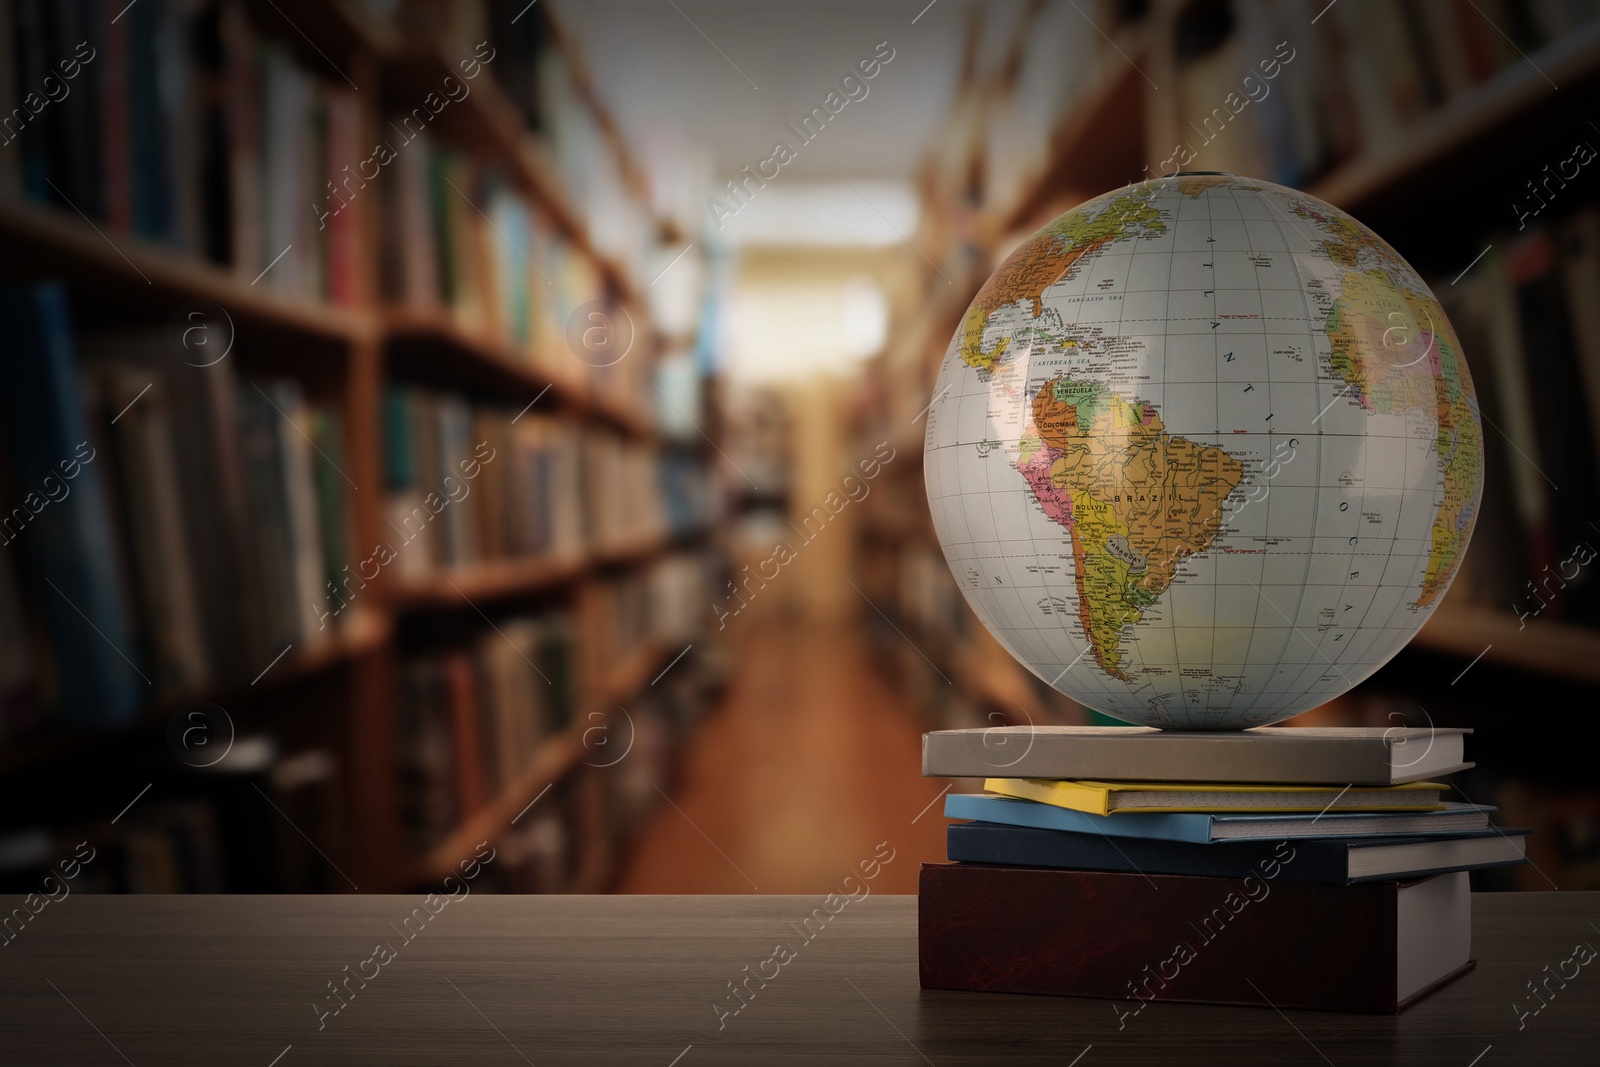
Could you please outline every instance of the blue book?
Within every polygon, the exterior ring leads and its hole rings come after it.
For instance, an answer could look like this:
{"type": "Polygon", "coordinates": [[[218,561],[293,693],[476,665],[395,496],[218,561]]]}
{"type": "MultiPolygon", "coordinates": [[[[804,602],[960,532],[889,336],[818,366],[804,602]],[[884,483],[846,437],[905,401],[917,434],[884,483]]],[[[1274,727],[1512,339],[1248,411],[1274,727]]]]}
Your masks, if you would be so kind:
{"type": "Polygon", "coordinates": [[[976,864],[1137,873],[1154,873],[1239,879],[1250,876],[1339,885],[1382,880],[1408,881],[1448,872],[1477,870],[1528,863],[1524,848],[1529,830],[1490,828],[1445,836],[1391,835],[1333,839],[1257,840],[1201,844],[1137,838],[1112,838],[1098,834],[1038,829],[976,822],[949,824],[947,832],[947,853],[949,860],[976,864]]]}
{"type": "Polygon", "coordinates": [[[136,664],[139,654],[111,535],[113,524],[104,479],[111,476],[111,458],[94,448],[84,410],[74,341],[64,288],[57,282],[0,286],[0,327],[7,339],[5,356],[0,361],[0,387],[14,485],[22,500],[2,517],[6,551],[26,553],[56,660],[64,718],[75,725],[111,725],[135,717],[148,697],[149,681],[136,664]]]}
{"type": "Polygon", "coordinates": [[[1442,834],[1487,828],[1492,807],[1455,803],[1447,804],[1446,810],[1428,812],[1245,814],[1122,812],[1104,817],[1032,801],[974,794],[952,794],[946,797],[945,816],[1006,825],[1103,834],[1109,836],[1207,843],[1228,840],[1306,838],[1341,838],[1382,834],[1442,834]]]}

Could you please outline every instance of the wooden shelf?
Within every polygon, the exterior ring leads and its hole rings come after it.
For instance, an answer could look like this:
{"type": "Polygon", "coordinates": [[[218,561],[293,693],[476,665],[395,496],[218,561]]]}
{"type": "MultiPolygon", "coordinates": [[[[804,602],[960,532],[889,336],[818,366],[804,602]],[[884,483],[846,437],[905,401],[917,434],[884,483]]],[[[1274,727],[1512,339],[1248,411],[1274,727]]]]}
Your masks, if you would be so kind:
{"type": "MultiPolygon", "coordinates": [[[[477,378],[480,383],[507,390],[519,397],[545,396],[541,405],[585,410],[590,407],[584,383],[575,377],[561,375],[521,354],[503,340],[474,333],[451,320],[447,312],[416,312],[398,308],[387,308],[381,313],[383,339],[390,347],[409,346],[443,347],[451,351],[455,364],[467,368],[466,378],[477,378]]],[[[464,377],[453,373],[452,378],[464,377]]]]}
{"type": "Polygon", "coordinates": [[[397,610],[417,610],[456,607],[479,601],[527,595],[564,586],[589,576],[599,568],[635,565],[659,555],[673,542],[662,534],[649,536],[577,556],[497,560],[456,568],[398,583],[392,595],[397,610]]]}
{"type": "Polygon", "coordinates": [[[468,817],[440,843],[428,851],[416,864],[411,882],[435,882],[457,871],[457,863],[471,857],[478,843],[498,838],[511,828],[513,819],[546,788],[565,777],[583,754],[581,726],[594,726],[593,721],[581,720],[565,732],[551,737],[543,742],[528,769],[497,798],[468,817]]]}
{"type": "Polygon", "coordinates": [[[1107,53],[1102,60],[1107,66],[1098,83],[1087,90],[1069,109],[1052,134],[1046,163],[1013,204],[998,208],[981,227],[990,247],[1005,235],[1029,224],[1060,192],[1068,189],[1107,190],[1140,178],[1144,164],[1143,107],[1129,108],[1129,102],[1142,99],[1144,77],[1139,71],[1149,51],[1149,28],[1141,25],[1124,34],[1118,46],[1127,57],[1107,53]]]}
{"type": "Polygon", "coordinates": [[[589,699],[592,705],[608,705],[627,699],[646,684],[652,677],[665,652],[662,646],[654,641],[646,641],[623,655],[618,662],[599,682],[589,699]]]}
{"type": "MultiPolygon", "coordinates": [[[[640,296],[624,269],[595,248],[543,144],[527,132],[516,106],[495,81],[481,76],[473,81],[471,94],[451,108],[447,121],[474,143],[509,165],[515,177],[536,199],[572,243],[593,258],[619,296],[630,303],[637,302],[640,296]]],[[[374,42],[384,72],[385,92],[402,101],[421,101],[428,93],[437,91],[443,77],[460,75],[435,42],[374,42]]]]}
{"type": "Polygon", "coordinates": [[[1525,671],[1555,675],[1590,684],[1600,685],[1600,631],[1568,624],[1532,619],[1524,626],[1513,613],[1477,606],[1452,606],[1447,600],[1415,637],[1415,646],[1469,658],[1483,656],[1484,661],[1525,671]]]}
{"type": "MultiPolygon", "coordinates": [[[[1309,192],[1357,215],[1381,202],[1395,189],[1411,189],[1434,178],[1464,183],[1487,158],[1504,152],[1508,135],[1524,135],[1539,128],[1559,126],[1543,109],[1558,106],[1586,109],[1600,87],[1600,20],[1596,20],[1539,50],[1530,60],[1515,63],[1484,82],[1450,100],[1404,131],[1404,149],[1350,162],[1312,185],[1309,192]]],[[[1539,168],[1519,161],[1517,166],[1531,174],[1539,168]]],[[[1570,136],[1583,139],[1580,128],[1570,136]]]]}
{"type": "MultiPolygon", "coordinates": [[[[0,246],[15,245],[4,272],[36,277],[43,271],[59,271],[72,280],[92,284],[116,303],[143,309],[155,297],[162,301],[205,300],[224,307],[235,319],[337,341],[352,341],[369,335],[375,326],[371,313],[280,296],[271,289],[251,283],[226,268],[117,232],[100,233],[68,209],[9,198],[0,199],[0,246]]],[[[514,106],[494,81],[479,77],[471,94],[451,111],[463,134],[508,164],[572,243],[597,262],[612,288],[631,305],[639,305],[639,295],[623,270],[595,249],[568,198],[543,145],[525,130],[514,106]]],[[[337,55],[356,50],[375,56],[388,84],[399,92],[415,87],[417,99],[436,89],[443,76],[455,72],[436,45],[405,43],[345,5],[294,3],[295,24],[311,26],[313,39],[329,43],[337,55]]],[[[602,415],[633,431],[647,429],[638,413],[607,408],[602,415]]],[[[641,306],[630,307],[643,336],[650,336],[641,306]]]]}
{"type": "Polygon", "coordinates": [[[546,558],[497,560],[467,567],[451,568],[437,574],[409,580],[397,586],[392,601],[398,610],[457,607],[467,603],[535,593],[563,586],[588,574],[592,563],[586,558],[580,556],[568,558],[546,558]]]}
{"type": "MultiPolygon", "coordinates": [[[[230,704],[256,688],[256,682],[242,683],[209,687],[183,696],[164,700],[127,722],[102,729],[60,729],[8,741],[0,756],[0,777],[126,743],[130,738],[162,729],[175,712],[201,703],[230,704]]],[[[262,691],[274,690],[352,662],[385,646],[390,630],[384,618],[369,614],[361,624],[303,652],[291,652],[258,678],[262,691]]]]}
{"type": "Polygon", "coordinates": [[[417,861],[411,880],[415,882],[432,882],[454,872],[459,861],[470,856],[478,843],[497,839],[512,827],[512,822],[544,789],[564,778],[584,758],[584,733],[607,725],[610,706],[627,698],[646,684],[665,651],[656,643],[648,642],[626,655],[586,699],[570,727],[543,742],[525,772],[495,799],[466,818],[454,831],[417,861]]]}
{"type": "Polygon", "coordinates": [[[389,622],[384,615],[368,611],[352,615],[348,623],[330,639],[299,652],[292,651],[262,676],[258,676],[263,683],[269,679],[276,685],[281,685],[349,661],[374,651],[386,644],[390,635],[389,622]]]}
{"type": "Polygon", "coordinates": [[[648,534],[648,535],[594,550],[591,557],[592,565],[596,567],[614,567],[632,565],[661,554],[669,545],[670,540],[665,534],[648,534]]]}
{"type": "MultiPolygon", "coordinates": [[[[650,389],[629,373],[594,371],[560,346],[536,352],[460,327],[445,310],[423,313],[376,304],[373,217],[359,228],[359,305],[341,308],[274,290],[272,273],[257,281],[184,252],[97,227],[70,209],[0,197],[0,279],[62,278],[75,289],[75,315],[86,324],[161,324],[185,301],[202,301],[224,307],[250,346],[250,363],[311,381],[343,408],[351,473],[364,489],[381,481],[384,387],[397,381],[413,382],[521,408],[531,402],[583,422],[587,431],[616,432],[658,448],[675,447],[656,426],[650,389]]],[[[568,730],[547,739],[512,786],[421,858],[401,847],[393,756],[401,654],[392,636],[406,613],[560,590],[583,605],[604,570],[645,564],[686,539],[656,534],[567,558],[501,560],[410,580],[385,578],[378,598],[352,605],[334,636],[312,648],[295,647],[256,678],[162,702],[116,728],[37,733],[0,746],[0,774],[53,775],[58,761],[125,759],[162,759],[161,736],[173,714],[202,700],[247,709],[276,733],[281,724],[265,717],[298,693],[314,701],[281,725],[286,734],[325,713],[334,716],[312,743],[335,750],[341,766],[340,802],[352,855],[337,858],[362,880],[401,888],[407,876],[432,882],[456,867],[478,841],[503,835],[526,805],[585,758],[584,733],[649,682],[665,655],[653,642],[591,671],[568,730]]],[[[349,0],[281,0],[250,6],[249,20],[267,37],[279,40],[314,77],[354,78],[362,128],[380,129],[389,113],[409,110],[460,68],[438,42],[408,40],[349,0]]],[[[664,342],[651,323],[643,288],[624,265],[597,250],[577,188],[567,188],[556,160],[499,83],[493,64],[470,83],[471,93],[438,114],[439,137],[489,159],[577,253],[597,265],[596,287],[623,305],[637,330],[633,359],[651,361],[664,342]]],[[[353,539],[384,536],[378,498],[365,491],[348,498],[353,539]]],[[[632,194],[647,192],[612,119],[599,117],[632,194]]],[[[600,101],[585,81],[584,102],[598,109],[600,101]]],[[[654,220],[661,236],[674,231],[654,220]]]]}
{"type": "Polygon", "coordinates": [[[863,536],[880,544],[895,545],[919,544],[937,546],[937,538],[931,522],[931,516],[924,511],[918,514],[908,515],[902,512],[891,512],[887,514],[868,513],[862,522],[861,531],[863,536]]]}
{"type": "MultiPolygon", "coordinates": [[[[1481,211],[1486,187],[1515,194],[1521,180],[1539,168],[1528,160],[1565,148],[1587,131],[1588,105],[1600,91],[1600,20],[1592,21],[1444,103],[1401,132],[1401,148],[1356,158],[1310,184],[1308,192],[1348,211],[1385,233],[1419,225],[1411,192],[1427,187],[1441,215],[1459,206],[1481,211]]],[[[1149,92],[1136,68],[1111,56],[1107,74],[1069,109],[1052,136],[1047,161],[1013,204],[991,206],[979,230],[988,247],[1035,220],[1054,196],[1076,189],[1086,194],[1116,188],[1143,175],[1145,144],[1143,109],[1129,105],[1149,92]]],[[[1149,53],[1151,26],[1130,32],[1121,47],[1142,67],[1149,53]]]]}
{"type": "Polygon", "coordinates": [[[249,323],[348,345],[371,334],[371,318],[361,312],[277,296],[269,289],[249,284],[227,269],[165,247],[152,245],[122,233],[103,234],[69,211],[38,203],[0,197],[0,246],[7,250],[4,274],[37,277],[58,273],[71,281],[92,287],[98,299],[142,313],[154,305],[166,309],[183,300],[207,301],[223,307],[238,325],[249,323]]]}
{"type": "MultiPolygon", "coordinates": [[[[523,357],[512,346],[498,339],[478,335],[456,324],[443,312],[414,312],[391,307],[382,312],[382,337],[391,350],[411,347],[436,346],[450,349],[458,365],[449,377],[451,381],[472,380],[483,386],[510,391],[518,397],[541,398],[541,405],[588,414],[634,437],[661,440],[661,433],[647,414],[594,396],[582,379],[551,372],[549,366],[523,357]]],[[[428,360],[421,365],[423,379],[439,378],[437,365],[428,360]]]]}

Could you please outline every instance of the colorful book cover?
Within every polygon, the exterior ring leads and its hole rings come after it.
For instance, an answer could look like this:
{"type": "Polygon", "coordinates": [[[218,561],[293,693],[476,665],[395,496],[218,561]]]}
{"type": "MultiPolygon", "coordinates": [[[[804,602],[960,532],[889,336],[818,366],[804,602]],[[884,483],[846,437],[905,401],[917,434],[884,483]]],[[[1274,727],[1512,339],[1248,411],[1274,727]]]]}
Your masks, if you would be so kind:
{"type": "Polygon", "coordinates": [[[1487,826],[1492,807],[1449,803],[1443,811],[1409,812],[1302,814],[1232,814],[1135,812],[1100,816],[1027,800],[971,794],[951,794],[946,797],[945,816],[1008,825],[1200,843],[1255,838],[1345,837],[1381,834],[1437,834],[1460,830],[1476,830],[1487,826]]]}
{"type": "Polygon", "coordinates": [[[1459,870],[1479,870],[1526,864],[1527,829],[1493,827],[1443,836],[1411,835],[1318,839],[1229,841],[1215,845],[975,823],[951,823],[947,828],[947,859],[963,863],[1082,870],[1144,872],[1240,879],[1253,876],[1341,885],[1381,879],[1407,880],[1459,870]]]}
{"type": "Polygon", "coordinates": [[[1442,810],[1441,791],[1449,787],[1429,781],[1386,787],[1316,786],[1309,785],[1115,782],[989,778],[984,789],[1000,795],[1029,800],[1097,815],[1129,811],[1196,812],[1395,811],[1442,810]]]}

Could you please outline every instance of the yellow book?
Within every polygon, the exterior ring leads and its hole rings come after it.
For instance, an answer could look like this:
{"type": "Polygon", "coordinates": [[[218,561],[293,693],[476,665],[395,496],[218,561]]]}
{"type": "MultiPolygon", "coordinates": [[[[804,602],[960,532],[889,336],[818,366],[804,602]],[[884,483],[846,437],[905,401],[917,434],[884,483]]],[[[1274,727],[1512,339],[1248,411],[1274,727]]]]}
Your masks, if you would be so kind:
{"type": "Polygon", "coordinates": [[[1329,810],[1350,811],[1429,811],[1445,809],[1440,794],[1449,787],[1440,783],[1422,782],[1386,787],[1308,786],[1273,784],[1236,784],[1124,782],[989,778],[984,785],[989,792],[1098,815],[1108,815],[1123,812],[1320,812],[1329,810]]]}

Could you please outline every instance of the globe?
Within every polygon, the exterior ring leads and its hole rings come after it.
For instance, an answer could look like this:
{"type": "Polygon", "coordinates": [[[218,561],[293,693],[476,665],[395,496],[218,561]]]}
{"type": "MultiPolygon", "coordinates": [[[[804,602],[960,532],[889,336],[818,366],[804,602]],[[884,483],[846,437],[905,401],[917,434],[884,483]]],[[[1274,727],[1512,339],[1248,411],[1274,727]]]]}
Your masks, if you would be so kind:
{"type": "Polygon", "coordinates": [[[1087,707],[1128,722],[1175,730],[1248,728],[1289,718],[1344,693],[1396,655],[1435,611],[1462,562],[1482,495],[1483,445],[1478,406],[1465,358],[1439,302],[1413,268],[1373,231],[1333,206],[1290,188],[1228,174],[1186,173],[1109,192],[1062,215],[1011,252],[972,300],[943,357],[925,427],[924,476],[936,536],[969,605],[995,638],[1034,674],[1087,707]]]}

